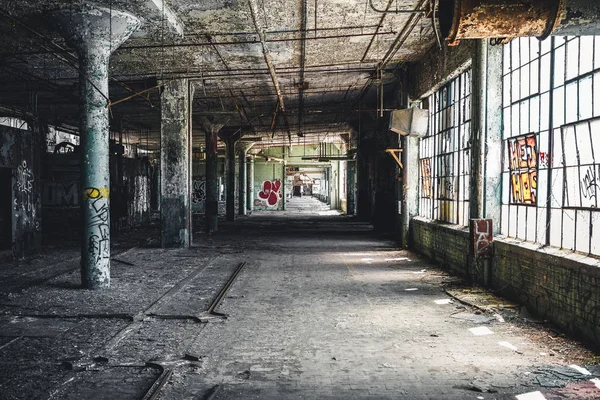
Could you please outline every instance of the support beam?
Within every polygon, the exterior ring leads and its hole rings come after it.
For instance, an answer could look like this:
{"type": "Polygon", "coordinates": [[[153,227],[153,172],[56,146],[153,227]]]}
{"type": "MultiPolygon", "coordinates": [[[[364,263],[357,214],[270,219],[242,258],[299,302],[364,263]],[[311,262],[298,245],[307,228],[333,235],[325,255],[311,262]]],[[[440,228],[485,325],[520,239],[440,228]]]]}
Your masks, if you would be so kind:
{"type": "Polygon", "coordinates": [[[82,199],[81,204],[83,224],[81,254],[82,287],[94,289],[110,287],[110,200],[109,145],[109,118],[107,106],[109,102],[108,80],[109,76],[108,70],[111,51],[120,46],[140,25],[140,21],[135,17],[127,13],[87,4],[80,4],[52,12],[51,22],[69,45],[77,51],[79,58],[81,116],[80,125],[82,157],[81,168],[81,177],[82,199]]]}
{"type": "Polygon", "coordinates": [[[218,205],[219,197],[218,174],[218,152],[217,148],[218,142],[218,128],[212,125],[205,128],[206,148],[206,207],[205,205],[206,231],[209,233],[213,233],[218,231],[218,205]]]}
{"type": "Polygon", "coordinates": [[[347,180],[346,185],[347,190],[346,194],[347,204],[347,215],[356,215],[356,194],[357,190],[356,183],[356,169],[357,171],[356,161],[352,160],[347,160],[347,172],[346,176],[347,180]]]}
{"type": "Polygon", "coordinates": [[[238,149],[239,164],[238,193],[239,209],[238,211],[239,215],[247,215],[247,189],[248,184],[247,167],[247,157],[248,151],[255,143],[239,142],[238,149]]]}
{"type": "Polygon", "coordinates": [[[171,8],[166,4],[164,0],[147,0],[146,4],[150,9],[155,11],[160,14],[161,18],[165,21],[167,26],[174,30],[178,35],[183,37],[184,33],[184,25],[171,8]]]}
{"type": "Polygon", "coordinates": [[[471,164],[469,188],[469,197],[470,219],[483,218],[483,177],[482,163],[483,155],[483,142],[482,138],[484,133],[486,116],[485,106],[486,90],[487,40],[478,40],[473,51],[472,61],[471,108],[471,164]]]}
{"type": "Polygon", "coordinates": [[[249,212],[253,212],[254,200],[254,170],[255,156],[251,154],[248,159],[247,183],[247,209],[249,212]]]}
{"type": "Polygon", "coordinates": [[[236,140],[232,138],[226,139],[226,221],[235,221],[235,154],[236,140]]]}
{"type": "Polygon", "coordinates": [[[419,138],[408,136],[402,136],[401,141],[403,149],[402,156],[403,163],[406,167],[401,170],[403,184],[401,190],[400,199],[402,199],[400,214],[401,246],[407,249],[410,244],[410,221],[418,215],[419,199],[419,173],[420,169],[419,162],[419,138]]]}
{"type": "Polygon", "coordinates": [[[164,86],[161,98],[161,238],[162,247],[190,247],[191,223],[190,142],[189,118],[190,114],[190,86],[187,78],[170,82],[164,86]]]}

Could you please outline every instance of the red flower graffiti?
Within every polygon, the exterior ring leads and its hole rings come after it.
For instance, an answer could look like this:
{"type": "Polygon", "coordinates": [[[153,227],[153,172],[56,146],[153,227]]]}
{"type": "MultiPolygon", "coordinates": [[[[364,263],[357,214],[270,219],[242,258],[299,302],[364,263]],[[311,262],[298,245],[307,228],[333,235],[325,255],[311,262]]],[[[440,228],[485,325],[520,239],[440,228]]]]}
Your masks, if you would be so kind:
{"type": "Polygon", "coordinates": [[[279,179],[274,181],[263,181],[263,189],[258,193],[258,197],[266,201],[269,206],[273,206],[277,204],[282,195],[280,191],[281,182],[279,179]]]}

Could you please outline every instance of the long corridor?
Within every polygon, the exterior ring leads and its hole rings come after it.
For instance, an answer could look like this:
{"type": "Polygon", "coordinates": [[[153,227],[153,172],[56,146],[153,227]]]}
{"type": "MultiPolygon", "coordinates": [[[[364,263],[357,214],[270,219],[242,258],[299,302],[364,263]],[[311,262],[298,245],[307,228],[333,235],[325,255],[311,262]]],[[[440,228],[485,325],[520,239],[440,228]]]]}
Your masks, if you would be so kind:
{"type": "MultiPolygon", "coordinates": [[[[345,216],[284,212],[259,213],[223,224],[219,234],[197,236],[194,248],[170,250],[154,248],[145,231],[135,233],[140,239],[112,257],[113,286],[109,291],[92,291],[79,289],[79,272],[75,257],[49,265],[33,259],[19,269],[40,272],[27,288],[8,285],[1,289],[0,346],[0,398],[5,399],[361,399],[518,399],[598,398],[598,369],[594,369],[592,352],[563,338],[511,304],[492,297],[468,286],[412,253],[398,249],[392,241],[374,235],[370,225],[345,216]],[[226,291],[228,279],[237,271],[238,275],[226,291]],[[468,293],[468,302],[455,299],[468,293]],[[587,371],[574,368],[589,366],[587,371]]],[[[15,265],[4,264],[1,271],[3,280],[17,269],[15,265]]]]}

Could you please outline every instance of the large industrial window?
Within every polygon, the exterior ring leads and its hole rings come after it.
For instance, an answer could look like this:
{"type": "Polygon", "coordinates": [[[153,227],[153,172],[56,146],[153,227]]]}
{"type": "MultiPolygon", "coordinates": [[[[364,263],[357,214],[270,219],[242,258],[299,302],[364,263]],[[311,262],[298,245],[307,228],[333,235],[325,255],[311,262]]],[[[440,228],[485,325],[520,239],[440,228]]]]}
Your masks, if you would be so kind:
{"type": "Polygon", "coordinates": [[[541,42],[534,38],[518,38],[504,46],[503,79],[503,105],[504,131],[502,233],[508,236],[600,256],[600,36],[582,37],[553,37],[541,42]]]}
{"type": "Polygon", "coordinates": [[[429,97],[430,122],[429,135],[420,141],[420,215],[429,218],[459,225],[468,225],[469,215],[469,197],[470,145],[471,71],[466,71],[445,85],[438,91],[429,97]]]}

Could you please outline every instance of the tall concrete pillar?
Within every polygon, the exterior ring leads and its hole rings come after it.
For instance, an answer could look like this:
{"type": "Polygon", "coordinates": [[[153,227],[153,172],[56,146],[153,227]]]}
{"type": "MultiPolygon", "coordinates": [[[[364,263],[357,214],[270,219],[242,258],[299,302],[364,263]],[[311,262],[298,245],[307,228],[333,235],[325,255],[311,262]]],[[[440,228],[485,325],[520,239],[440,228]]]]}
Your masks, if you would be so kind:
{"type": "Polygon", "coordinates": [[[483,163],[484,167],[483,197],[484,201],[483,208],[483,217],[492,219],[494,235],[500,233],[501,208],[502,204],[502,157],[496,156],[502,154],[502,71],[503,53],[502,46],[487,46],[486,64],[487,68],[486,77],[486,107],[484,157],[483,163]]]}
{"type": "Polygon", "coordinates": [[[229,138],[226,142],[226,214],[226,221],[235,221],[235,153],[236,141],[229,138]]]}
{"type": "Polygon", "coordinates": [[[400,213],[400,221],[401,241],[402,247],[407,248],[410,244],[410,220],[418,215],[419,203],[419,173],[420,169],[419,162],[419,138],[416,137],[404,136],[401,140],[403,151],[401,155],[403,167],[401,171],[403,184],[401,196],[402,201],[400,213]]]}
{"type": "Polygon", "coordinates": [[[347,163],[347,172],[346,176],[347,180],[346,184],[347,192],[346,190],[347,208],[347,215],[356,215],[356,190],[357,192],[356,183],[356,161],[350,159],[347,163]]]}
{"type": "Polygon", "coordinates": [[[82,286],[93,289],[110,287],[110,199],[109,146],[109,110],[108,71],[110,54],[124,42],[140,25],[140,21],[128,13],[88,4],[76,4],[53,12],[51,21],[69,45],[77,51],[79,58],[80,94],[81,110],[80,125],[82,157],[81,161],[82,215],[83,222],[81,256],[82,286]]]}
{"type": "Polygon", "coordinates": [[[483,151],[485,123],[486,118],[485,105],[486,94],[487,42],[484,38],[483,40],[478,40],[474,49],[472,58],[471,111],[471,166],[469,188],[469,197],[470,218],[475,219],[483,217],[483,165],[482,161],[484,157],[483,151]]]}
{"type": "Polygon", "coordinates": [[[218,172],[218,154],[217,150],[218,140],[218,129],[214,126],[210,126],[205,130],[206,146],[206,200],[205,205],[206,231],[210,233],[218,231],[218,207],[219,195],[218,172]]]}
{"type": "Polygon", "coordinates": [[[161,241],[162,247],[189,247],[191,232],[191,202],[190,149],[191,145],[190,130],[190,87],[188,79],[179,79],[164,85],[161,97],[161,199],[161,241]]]}
{"type": "Polygon", "coordinates": [[[247,211],[253,211],[254,195],[254,163],[255,159],[254,155],[250,155],[248,158],[247,182],[247,211]]]}
{"type": "Polygon", "coordinates": [[[254,143],[242,142],[237,142],[241,144],[238,145],[239,167],[238,189],[239,211],[238,209],[239,215],[247,215],[247,204],[248,200],[247,195],[248,186],[247,161],[247,157],[248,151],[254,143]]]}

